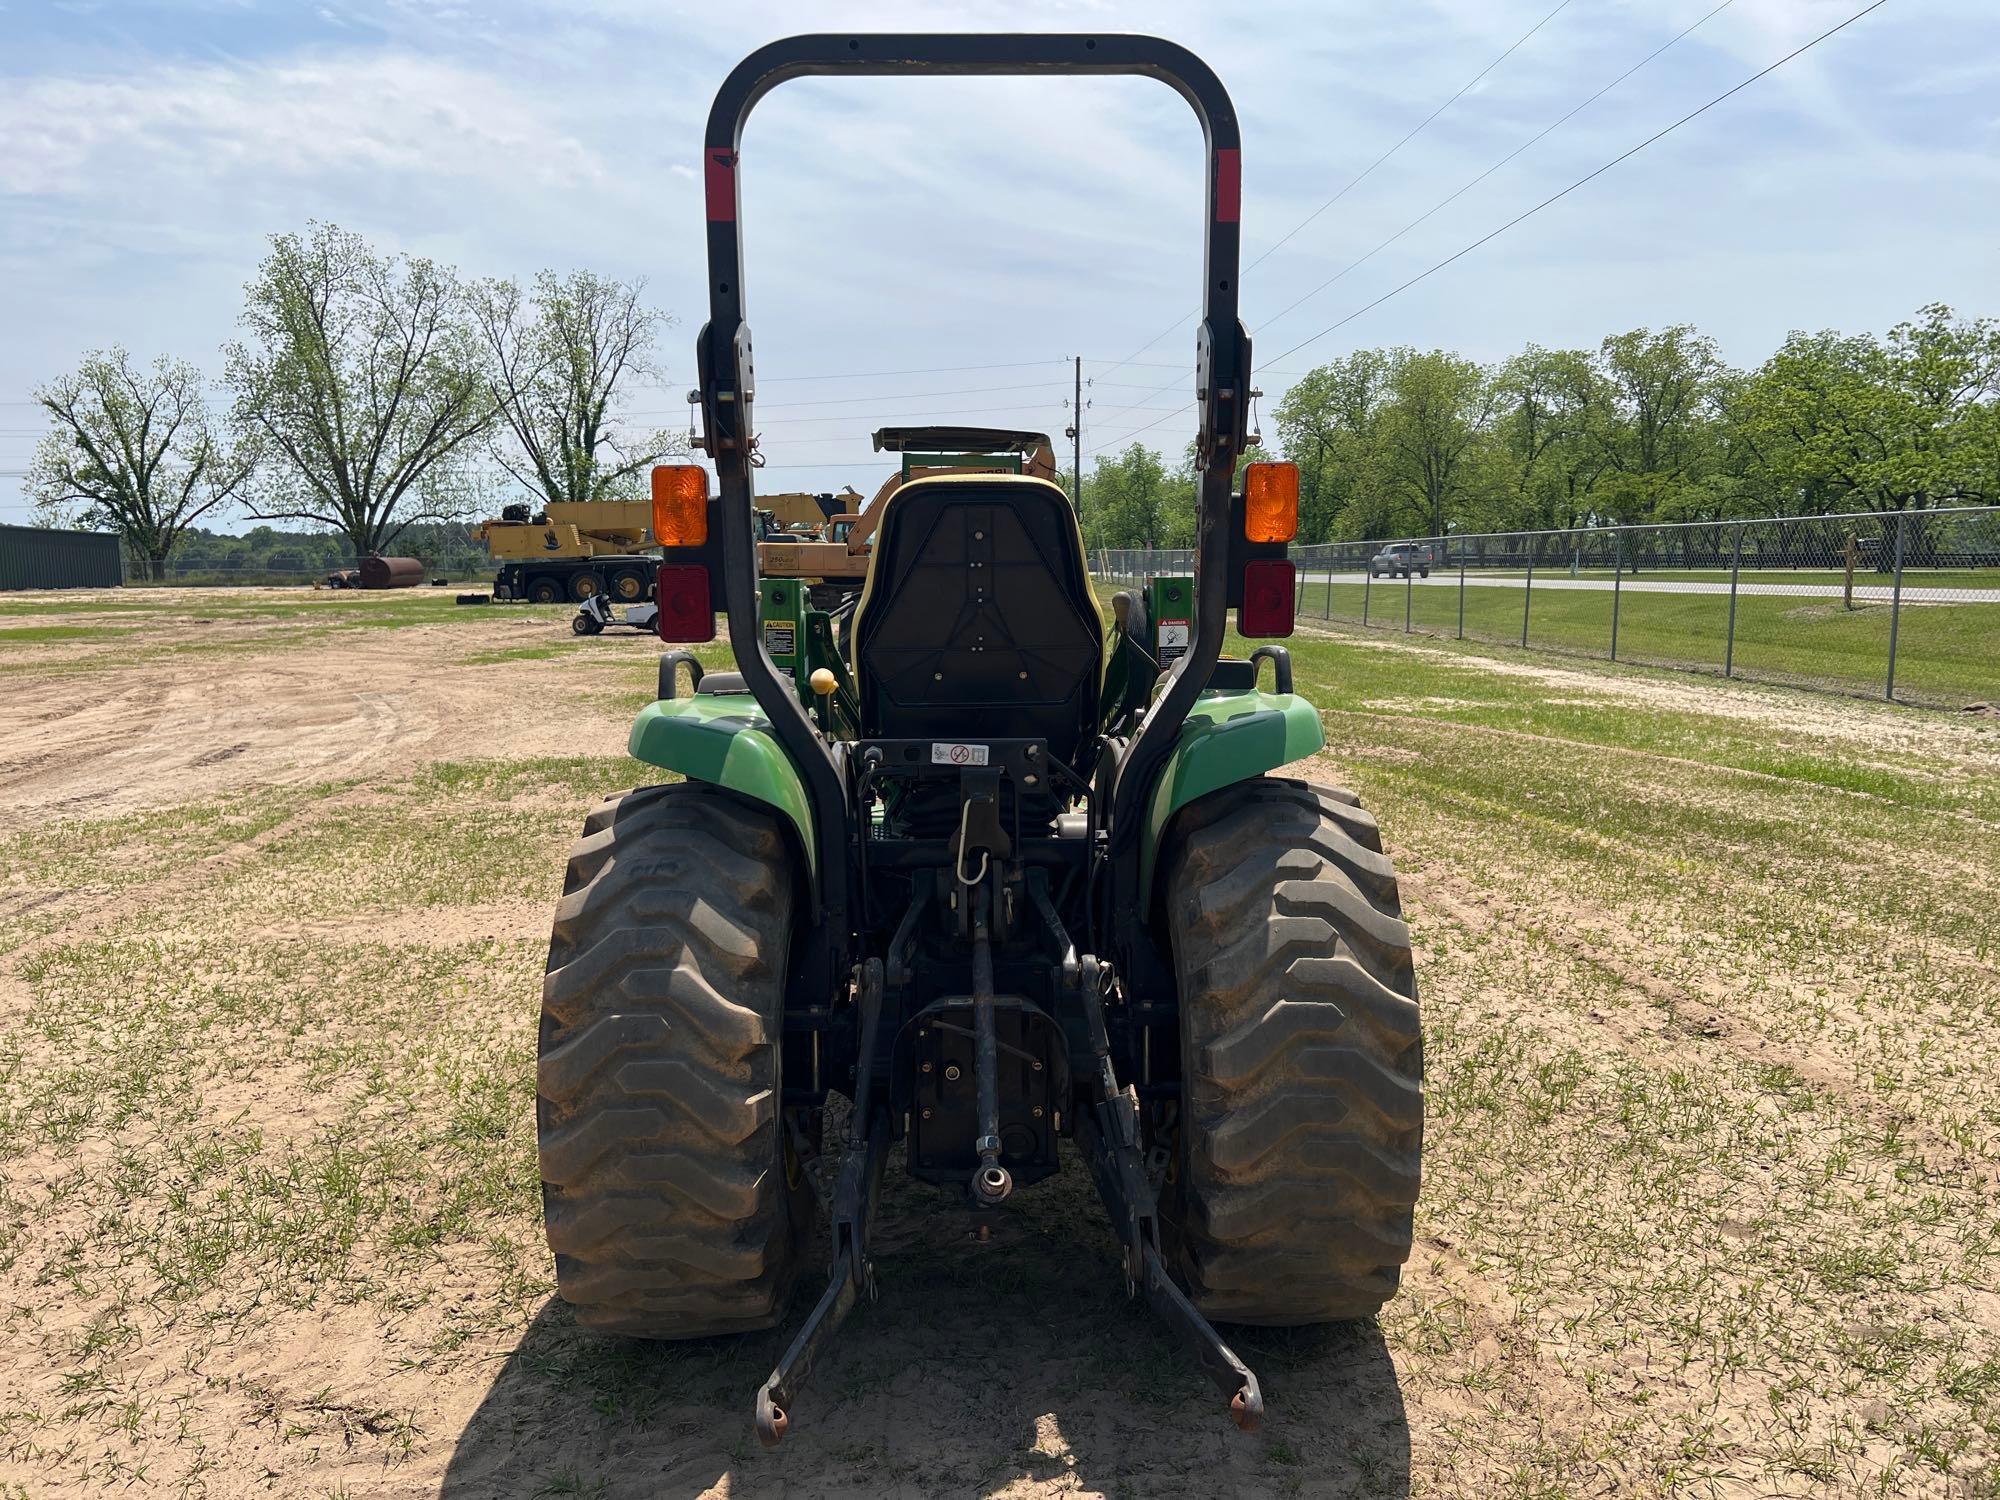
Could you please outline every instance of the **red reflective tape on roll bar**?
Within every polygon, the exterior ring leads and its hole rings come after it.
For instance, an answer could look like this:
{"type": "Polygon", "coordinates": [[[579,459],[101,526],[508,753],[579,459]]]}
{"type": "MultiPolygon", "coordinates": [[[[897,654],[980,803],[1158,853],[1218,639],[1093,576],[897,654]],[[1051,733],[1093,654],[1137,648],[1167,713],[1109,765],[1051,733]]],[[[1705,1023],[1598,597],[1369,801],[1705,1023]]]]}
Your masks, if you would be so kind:
{"type": "Polygon", "coordinates": [[[723,149],[710,149],[705,154],[705,190],[707,219],[712,222],[733,222],[736,218],[736,191],[734,178],[735,152],[723,149]]]}
{"type": "Polygon", "coordinates": [[[1219,149],[1215,155],[1215,217],[1218,222],[1238,223],[1240,216],[1241,180],[1240,151],[1236,149],[1219,149]]]}

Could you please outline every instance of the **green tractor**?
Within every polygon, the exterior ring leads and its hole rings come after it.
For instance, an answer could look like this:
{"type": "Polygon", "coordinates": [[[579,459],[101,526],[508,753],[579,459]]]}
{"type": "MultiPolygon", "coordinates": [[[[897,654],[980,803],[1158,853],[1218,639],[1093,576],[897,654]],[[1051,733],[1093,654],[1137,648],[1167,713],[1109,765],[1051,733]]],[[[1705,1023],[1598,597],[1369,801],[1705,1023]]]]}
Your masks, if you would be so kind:
{"type": "Polygon", "coordinates": [[[759,1436],[775,1444],[827,1339],[875,1285],[870,1224],[892,1146],[913,1174],[993,1213],[1080,1152],[1122,1245],[1125,1279],[1183,1339],[1247,1429],[1263,1410],[1259,1384],[1213,1324],[1297,1325],[1370,1316],[1394,1291],[1410,1248],[1422,1136],[1421,1037],[1409,937],[1377,825],[1349,792],[1270,774],[1322,747],[1318,712],[1295,694],[1283,647],[1222,656],[1231,608],[1246,638],[1291,634],[1298,474],[1286,464],[1237,466],[1249,441],[1250,339],[1237,319],[1239,124],[1221,83],[1185,48],[1141,35],[836,35],[795,37],[758,50],[734,70],[715,99],[704,144],[710,315],[698,343],[702,446],[718,479],[691,465],[654,472],[660,636],[677,645],[713,640],[724,615],[736,671],[708,673],[683,649],[662,659],[660,692],[631,732],[632,755],[686,779],[617,796],[590,816],[569,860],[548,960],[540,1038],[538,1121],[546,1221],[561,1293],[583,1326],[652,1339],[699,1338],[779,1324],[824,1215],[831,1261],[824,1289],[755,1402],[759,1436]],[[882,501],[860,598],[828,612],[799,583],[756,574],[754,386],[738,227],[739,131],[762,94],[799,75],[1054,73],[1152,75],[1190,101],[1207,137],[1206,273],[1196,361],[1199,534],[1195,572],[1117,596],[1107,630],[1069,498],[1034,473],[937,474],[911,480],[882,501]],[[828,1127],[830,1095],[846,1099],[844,1132],[828,1127]]]}

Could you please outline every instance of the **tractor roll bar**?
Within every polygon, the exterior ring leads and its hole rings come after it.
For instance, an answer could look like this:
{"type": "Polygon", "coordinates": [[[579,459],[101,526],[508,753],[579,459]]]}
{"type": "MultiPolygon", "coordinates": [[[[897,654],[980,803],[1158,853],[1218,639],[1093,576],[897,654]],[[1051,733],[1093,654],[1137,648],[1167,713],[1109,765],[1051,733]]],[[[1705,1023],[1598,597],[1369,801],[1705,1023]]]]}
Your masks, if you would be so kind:
{"type": "Polygon", "coordinates": [[[846,789],[830,751],[815,731],[788,678],[778,673],[756,629],[757,580],[753,530],[754,369],[743,285],[739,173],[741,132],[750,112],[764,95],[784,81],[805,76],[966,75],[1137,75],[1160,79],[1186,98],[1203,127],[1206,155],[1205,269],[1196,365],[1199,488],[1197,617],[1192,642],[1128,750],[1112,799],[1114,910],[1130,914],[1143,908],[1137,873],[1143,804],[1219,654],[1227,620],[1230,488],[1247,429],[1250,340],[1237,319],[1241,182],[1239,125],[1228,94],[1209,66],[1187,49],[1158,37],[1122,34],[834,34],[796,35],[750,53],[725,79],[710,110],[703,150],[710,310],[697,344],[704,447],[719,475],[724,600],[734,655],[745,682],[806,782],[820,855],[822,918],[840,949],[849,933],[846,789]]]}

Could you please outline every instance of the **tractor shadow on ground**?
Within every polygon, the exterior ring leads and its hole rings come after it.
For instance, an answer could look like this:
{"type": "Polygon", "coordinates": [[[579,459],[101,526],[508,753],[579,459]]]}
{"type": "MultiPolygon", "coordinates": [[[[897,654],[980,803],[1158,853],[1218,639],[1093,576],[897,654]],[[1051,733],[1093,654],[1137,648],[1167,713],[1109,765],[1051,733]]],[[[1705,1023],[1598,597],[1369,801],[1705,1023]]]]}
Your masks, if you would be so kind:
{"type": "Polygon", "coordinates": [[[881,1302],[856,1310],[798,1403],[792,1432],[777,1451],[761,1448],[749,1423],[754,1394],[821,1287],[817,1274],[802,1280],[784,1328],[734,1339],[663,1345],[607,1338],[579,1330],[559,1301],[546,1304],[510,1354],[454,1447],[441,1491],[450,1500],[557,1495],[603,1496],[917,1496],[1098,1492],[1116,1496],[1259,1493],[1402,1497],[1410,1491],[1410,1436],[1393,1363],[1373,1322],[1304,1330],[1225,1330],[1265,1386],[1267,1421],[1255,1435],[1235,1430],[1211,1384],[1141,1304],[1127,1303],[1112,1241],[1085,1173],[1074,1164],[1054,1181],[1020,1193],[980,1240],[972,1213],[905,1179],[887,1182],[876,1236],[881,1302]]]}

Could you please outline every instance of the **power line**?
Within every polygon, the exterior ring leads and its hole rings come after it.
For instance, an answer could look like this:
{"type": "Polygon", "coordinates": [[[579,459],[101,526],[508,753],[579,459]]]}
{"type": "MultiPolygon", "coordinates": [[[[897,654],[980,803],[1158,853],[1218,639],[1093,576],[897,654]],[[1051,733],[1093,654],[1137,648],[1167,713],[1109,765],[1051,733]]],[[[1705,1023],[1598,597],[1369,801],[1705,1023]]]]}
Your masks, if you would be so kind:
{"type": "Polygon", "coordinates": [[[1017,362],[948,367],[934,367],[868,372],[845,372],[811,375],[757,376],[758,385],[797,381],[809,381],[883,378],[896,376],[932,373],[955,373],[1001,369],[1029,368],[1042,365],[1067,363],[1067,355],[1038,360],[1017,362]]]}
{"type": "Polygon", "coordinates": [[[1457,189],[1336,273],[1261,322],[1265,325],[1275,323],[1347,275],[1525,152],[1732,4],[1735,0],[1722,0],[1719,4],[1537,133],[1457,189]]]}
{"type": "MultiPolygon", "coordinates": [[[[871,379],[900,374],[936,373],[958,370],[1010,369],[1032,367],[1047,363],[1067,363],[1062,359],[985,366],[945,367],[929,370],[893,372],[860,372],[844,375],[760,377],[760,385],[790,380],[871,379]]],[[[1191,372],[1191,363],[1177,362],[1126,360],[1118,362],[1131,367],[1191,372]]],[[[637,409],[625,415],[679,415],[681,407],[637,409]]],[[[0,406],[40,407],[40,401],[25,400],[0,400],[0,406]]],[[[681,389],[678,383],[657,384],[640,382],[640,389],[681,389]]],[[[888,400],[907,398],[887,396],[879,397],[862,396],[853,398],[836,398],[840,401],[860,402],[875,399],[888,400]]],[[[1084,356],[1086,363],[1110,364],[1109,358],[1084,356]]],[[[1272,371],[1262,372],[1283,375],[1304,375],[1308,371],[1272,371]]],[[[827,404],[831,402],[788,402],[781,406],[827,404]]],[[[971,394],[972,389],[936,393],[929,394],[971,394]]],[[[987,387],[978,390],[1002,390],[1027,387],[987,387]]],[[[762,410],[775,410],[783,407],[764,404],[762,410]]]]}
{"type": "MultiPolygon", "coordinates": [[[[1057,388],[1051,382],[1037,381],[1029,383],[939,391],[911,392],[772,404],[757,403],[755,410],[760,417],[762,413],[832,405],[882,403],[910,400],[927,400],[954,396],[1057,388]]],[[[635,408],[623,410],[614,414],[622,420],[638,417],[654,417],[679,415],[674,409],[635,408]]]]}
{"type": "MultiPolygon", "coordinates": [[[[962,395],[1057,389],[1044,381],[1022,384],[929,392],[910,392],[868,397],[841,398],[757,407],[759,426],[789,426],[803,423],[850,422],[862,414],[854,413],[804,418],[783,418],[769,424],[762,420],[763,412],[843,404],[885,404],[906,401],[924,401],[962,395]]],[[[675,415],[671,409],[637,409],[617,413],[618,420],[675,415]]],[[[0,429],[0,438],[41,436],[51,429],[0,429]]],[[[956,408],[945,412],[925,411],[904,413],[905,416],[961,415],[990,408],[956,408]]],[[[1042,410],[1042,406],[1009,408],[1008,410],[1042,410]]]]}
{"type": "Polygon", "coordinates": [[[1189,401],[1149,423],[1099,443],[1094,451],[1101,453],[1106,450],[1129,440],[1162,424],[1174,415],[1191,410],[1195,405],[1194,401],[1189,401]]]}
{"type": "MultiPolygon", "coordinates": [[[[1047,411],[1060,405],[1059,399],[1053,398],[1049,401],[1004,407],[979,406],[975,407],[914,411],[902,413],[905,418],[925,418],[985,413],[990,414],[1047,411]]],[[[857,413],[809,418],[790,418],[767,424],[760,419],[755,423],[760,432],[768,428],[830,423],[854,423],[857,413]]]]}
{"type": "MultiPolygon", "coordinates": [[[[1134,368],[1146,368],[1192,372],[1192,362],[1162,362],[1128,360],[1116,362],[1134,368]]],[[[1269,370],[1262,373],[1291,376],[1301,376],[1312,372],[1305,371],[1269,370]]],[[[1106,364],[1111,363],[1103,359],[1085,356],[1086,363],[1106,364]]]]}
{"type": "MultiPolygon", "coordinates": [[[[1070,356],[1058,356],[1040,360],[946,367],[929,367],[883,371],[840,372],[808,375],[758,376],[758,385],[797,381],[856,380],[933,373],[959,373],[992,370],[1027,368],[1051,364],[1068,364],[1070,356]]],[[[0,400],[0,406],[39,406],[40,402],[32,399],[0,400]]],[[[677,382],[669,381],[662,383],[635,382],[659,390],[680,389],[677,382]]]]}
{"type": "Polygon", "coordinates": [[[1572,0],[1559,0],[1558,4],[1535,23],[1532,27],[1421,122],[1290,231],[1245,268],[1245,272],[1255,268],[1397,153],[1405,145],[1475,86],[1570,4],[1572,0]]]}
{"type": "MultiPolygon", "coordinates": [[[[1005,408],[967,408],[941,411],[909,413],[912,418],[924,419],[962,415],[1014,415],[1024,413],[1049,413],[1060,410],[1060,403],[1053,402],[1005,408]]],[[[839,442],[867,442],[867,436],[840,434],[816,436],[781,436],[775,440],[777,445],[787,448],[808,444],[839,442]]],[[[758,429],[761,436],[765,434],[765,425],[760,423],[758,429]]]]}
{"type": "Polygon", "coordinates": [[[1287,358],[1460,259],[1623,162],[1884,5],[1889,0],[1874,0],[1865,7],[1608,161],[1484,235],[1276,356],[1280,360],[1287,358]]]}
{"type": "MultiPolygon", "coordinates": [[[[1572,0],[1560,0],[1553,8],[1413,128],[1243,269],[1246,274],[1290,240],[1403,148],[1570,4],[1572,0]]],[[[1198,309],[1193,313],[1179,318],[1112,368],[1127,364],[1186,322],[1189,316],[1199,317],[1198,309]]]]}
{"type": "MultiPolygon", "coordinates": [[[[1680,128],[1886,4],[1889,0],[1875,0],[1861,9],[1580,178],[1467,245],[1353,311],[1317,333],[1273,357],[1278,360],[1286,359],[1477,249],[1680,128]]],[[[1192,402],[1157,419],[1106,441],[1099,449],[1136,437],[1192,406],[1192,402]]]]}
{"type": "MultiPolygon", "coordinates": [[[[1267,318],[1259,320],[1261,327],[1274,323],[1340,280],[1385,248],[1422,223],[1540,141],[1598,99],[1602,97],[1707,21],[1735,0],[1721,0],[1721,2],[1695,22],[1599,89],[1536,135],[1515,148],[1451,194],[1434,205],[1423,214],[1379,243],[1362,256],[1345,266],[1337,273],[1267,318]]],[[[1413,131],[1361,175],[1365,176],[1384,161],[1412,137],[1417,132],[1413,131]]],[[[1557,13],[1552,11],[1533,28],[1514,44],[1516,48],[1557,13]]],[[[1461,89],[1459,95],[1455,95],[1429,118],[1433,119],[1466,91],[1461,89]]],[[[1171,387],[1172,381],[1166,385],[1147,388],[1146,394],[1156,394],[1171,387]]],[[[1503,53],[1502,57],[1498,59],[1471,82],[1475,83],[1509,54],[1503,53]]],[[[1291,374],[1300,372],[1287,372],[1272,370],[1259,370],[1257,374],[1291,374]]],[[[1315,217],[1341,195],[1337,195],[1315,213],[1315,217]]],[[[1119,411],[1137,409],[1136,402],[1133,406],[1112,408],[1119,411]]],[[[1247,270],[1260,263],[1266,256],[1261,256],[1247,270]]],[[[1361,177],[1357,177],[1347,187],[1352,187],[1361,177]]],[[[1342,194],[1348,190],[1343,187],[1342,194]]],[[[1472,87],[1470,82],[1465,88],[1472,87]]]]}
{"type": "Polygon", "coordinates": [[[1133,401],[1109,407],[1099,413],[1100,418],[1110,414],[1145,409],[1145,397],[1168,391],[1192,374],[1190,368],[1180,377],[1157,386],[1144,388],[1141,396],[1133,401]]]}
{"type": "Polygon", "coordinates": [[[949,396],[980,394],[1051,388],[1051,383],[1045,380],[1020,384],[888,395],[871,395],[846,398],[826,398],[814,401],[781,403],[776,405],[757,404],[757,411],[788,410],[806,406],[815,406],[939,398],[949,396]]]}

